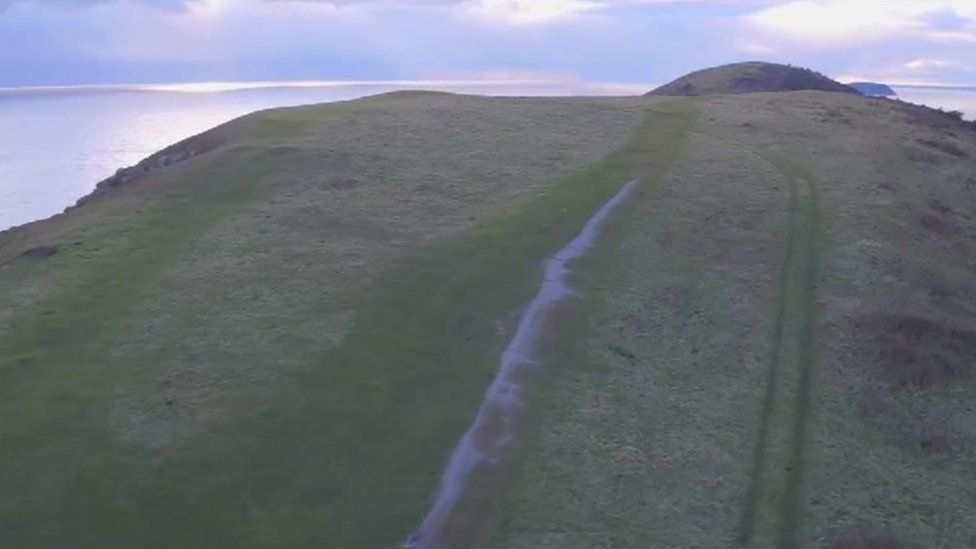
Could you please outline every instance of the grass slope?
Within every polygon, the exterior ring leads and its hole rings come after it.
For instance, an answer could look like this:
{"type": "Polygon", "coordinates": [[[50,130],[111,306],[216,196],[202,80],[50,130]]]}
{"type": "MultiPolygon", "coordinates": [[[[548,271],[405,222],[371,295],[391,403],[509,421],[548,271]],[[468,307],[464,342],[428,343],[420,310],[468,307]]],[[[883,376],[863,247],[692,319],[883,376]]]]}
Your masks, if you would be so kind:
{"type": "Polygon", "coordinates": [[[522,467],[508,486],[496,547],[914,547],[960,547],[970,543],[976,524],[963,502],[976,498],[976,489],[966,480],[976,474],[972,407],[964,402],[974,389],[976,326],[973,322],[976,182],[972,180],[976,143],[970,129],[943,116],[886,101],[839,94],[806,92],[700,98],[696,128],[678,164],[622,231],[622,240],[606,261],[607,274],[591,301],[589,325],[543,392],[535,432],[523,452],[522,467]]]}
{"type": "Polygon", "coordinates": [[[644,174],[643,189],[612,225],[577,281],[587,298],[546,365],[515,472],[487,489],[455,545],[466,547],[770,547],[967,546],[976,527],[967,502],[976,499],[972,394],[976,387],[976,141],[971,126],[935,111],[848,94],[809,91],[677,99],[495,99],[407,92],[333,105],[268,111],[239,119],[195,140],[210,149],[97,196],[64,215],[0,235],[0,446],[0,545],[7,547],[391,547],[401,541],[426,512],[447,455],[475,412],[518,311],[540,283],[540,260],[564,243],[631,175],[644,174]]]}
{"type": "Polygon", "coordinates": [[[533,293],[540,260],[568,238],[599,205],[640,168],[633,160],[646,132],[644,104],[635,100],[535,100],[469,98],[432,94],[399,94],[341,105],[272,111],[234,122],[223,147],[99,197],[62,217],[13,232],[4,246],[4,333],[0,342],[2,413],[19,419],[2,423],[0,537],[4,546],[355,547],[393,546],[417,524],[435,490],[441,466],[493,375],[498,324],[533,293]],[[40,244],[56,246],[57,255],[38,261],[17,258],[21,251],[40,244]]]}

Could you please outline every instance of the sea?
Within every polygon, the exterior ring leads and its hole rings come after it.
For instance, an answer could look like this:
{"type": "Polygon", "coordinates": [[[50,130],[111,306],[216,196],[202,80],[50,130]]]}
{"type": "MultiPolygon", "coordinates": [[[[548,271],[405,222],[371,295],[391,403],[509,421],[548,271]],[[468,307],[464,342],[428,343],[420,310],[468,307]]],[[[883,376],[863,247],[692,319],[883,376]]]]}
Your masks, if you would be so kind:
{"type": "MultiPolygon", "coordinates": [[[[128,166],[173,143],[250,112],[267,108],[342,101],[402,89],[422,89],[485,95],[510,96],[632,95],[654,88],[652,84],[616,84],[569,81],[398,81],[394,82],[350,82],[222,83],[21,88],[0,88],[0,230],[55,215],[93,189],[96,183],[114,173],[118,168],[128,166]]],[[[976,118],[976,90],[952,90],[928,88],[894,88],[904,100],[965,112],[968,118],[976,118]]]]}

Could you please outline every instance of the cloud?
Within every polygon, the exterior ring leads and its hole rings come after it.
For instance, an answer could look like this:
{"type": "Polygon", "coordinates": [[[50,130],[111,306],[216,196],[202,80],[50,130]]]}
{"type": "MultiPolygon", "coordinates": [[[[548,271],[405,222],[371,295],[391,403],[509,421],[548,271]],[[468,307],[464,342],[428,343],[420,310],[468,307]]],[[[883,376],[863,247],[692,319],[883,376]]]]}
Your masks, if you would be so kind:
{"type": "Polygon", "coordinates": [[[908,37],[940,42],[963,42],[976,41],[976,3],[971,0],[841,0],[795,0],[765,8],[745,17],[746,25],[777,39],[806,43],[829,48],[840,48],[898,37],[908,37]]]}
{"type": "MultiPolygon", "coordinates": [[[[330,7],[363,7],[375,9],[445,8],[454,13],[482,19],[488,22],[521,25],[544,24],[603,9],[615,4],[638,3],[678,3],[703,0],[260,0],[264,4],[297,5],[322,5],[330,7]]],[[[32,4],[45,7],[80,8],[111,4],[139,4],[171,11],[183,10],[194,4],[205,6],[213,4],[218,0],[0,0],[0,11],[17,4],[32,4]]]]}
{"type": "Polygon", "coordinates": [[[934,59],[916,59],[905,64],[905,67],[914,71],[925,72],[930,72],[934,70],[949,68],[959,66],[962,64],[957,61],[953,61],[934,59]]]}
{"type": "Polygon", "coordinates": [[[406,9],[413,8],[423,9],[438,8],[446,9],[450,13],[485,23],[521,26],[546,24],[605,9],[615,5],[650,2],[659,3],[675,3],[706,0],[262,0],[273,3],[311,3],[328,4],[339,7],[360,6],[378,10],[396,8],[406,9]]]}
{"type": "MultiPolygon", "coordinates": [[[[448,8],[456,13],[494,23],[522,25],[542,24],[604,9],[615,3],[633,2],[638,0],[263,0],[267,2],[284,3],[324,3],[339,6],[368,6],[378,8],[448,8]]],[[[666,0],[671,2],[683,0],[666,0]]]]}
{"type": "Polygon", "coordinates": [[[389,6],[410,7],[443,6],[454,5],[463,3],[470,0],[264,0],[267,2],[298,2],[311,3],[315,2],[332,4],[338,6],[343,6],[361,4],[380,4],[389,6]]]}
{"type": "Polygon", "coordinates": [[[548,23],[604,9],[609,5],[605,2],[596,0],[482,0],[475,2],[461,4],[469,14],[494,22],[519,25],[528,25],[548,23]]]}
{"type": "Polygon", "coordinates": [[[963,2],[946,0],[475,0],[0,0],[7,9],[0,17],[0,85],[302,79],[417,79],[452,77],[459,74],[575,74],[587,80],[660,81],[705,66],[756,58],[807,65],[829,74],[890,72],[895,82],[903,76],[964,81],[976,78],[971,68],[973,44],[965,41],[976,36],[976,0],[963,2]]]}
{"type": "MultiPolygon", "coordinates": [[[[119,0],[11,0],[0,0],[0,12],[16,4],[39,4],[46,7],[55,6],[63,8],[81,8],[113,3],[119,0]]],[[[197,2],[201,0],[124,0],[126,1],[151,6],[162,9],[169,10],[177,10],[185,8],[188,5],[197,2]]]]}
{"type": "MultiPolygon", "coordinates": [[[[505,24],[517,26],[541,25],[570,19],[587,14],[603,11],[615,7],[638,6],[648,10],[655,6],[684,6],[722,4],[725,0],[239,0],[241,4],[316,5],[338,8],[360,8],[373,10],[408,9],[442,9],[446,12],[492,24],[505,24]]],[[[191,5],[207,6],[217,4],[229,4],[230,0],[0,0],[0,10],[13,5],[33,5],[42,7],[79,8],[113,4],[122,5],[129,4],[149,6],[170,11],[182,11],[191,5]]],[[[738,0],[738,6],[759,6],[769,4],[775,0],[738,0]]]]}
{"type": "Polygon", "coordinates": [[[976,66],[971,63],[970,56],[963,55],[956,58],[946,57],[942,58],[928,57],[904,61],[889,63],[866,64],[860,67],[853,67],[852,71],[839,78],[844,81],[876,81],[897,84],[920,85],[949,85],[972,86],[976,77],[976,66]]]}

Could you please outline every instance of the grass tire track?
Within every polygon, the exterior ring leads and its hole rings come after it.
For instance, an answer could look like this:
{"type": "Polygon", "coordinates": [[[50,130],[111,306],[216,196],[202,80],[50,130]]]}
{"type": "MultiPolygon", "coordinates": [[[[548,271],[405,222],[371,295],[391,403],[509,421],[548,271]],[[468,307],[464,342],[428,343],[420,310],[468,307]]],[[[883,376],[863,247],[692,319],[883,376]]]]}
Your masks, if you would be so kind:
{"type": "Polygon", "coordinates": [[[762,473],[764,469],[770,428],[770,418],[776,403],[776,391],[780,374],[784,326],[787,313],[786,300],[784,295],[789,281],[789,266],[793,260],[795,235],[794,218],[797,200],[791,184],[791,193],[789,209],[788,229],[783,259],[780,266],[777,285],[780,294],[777,298],[774,325],[771,336],[771,344],[769,362],[766,379],[766,387],[761,407],[759,427],[753,453],[748,487],[736,542],[741,546],[747,546],[754,531],[759,499],[762,486],[762,473]]]}
{"type": "Polygon", "coordinates": [[[791,193],[796,197],[798,189],[803,195],[800,201],[804,204],[801,212],[806,230],[801,233],[801,257],[806,258],[798,282],[800,286],[796,289],[803,304],[799,312],[798,350],[795,357],[799,378],[794,408],[790,444],[790,457],[788,462],[784,504],[780,509],[778,540],[778,547],[793,547],[797,545],[797,536],[802,509],[801,498],[803,476],[806,466],[806,447],[811,418],[813,374],[815,363],[815,340],[816,290],[818,267],[817,254],[818,236],[818,192],[812,179],[797,166],[789,166],[788,171],[794,172],[791,193]]]}
{"type": "Polygon", "coordinates": [[[788,178],[790,189],[786,240],[778,280],[778,288],[765,391],[760,409],[760,419],[743,508],[735,544],[740,547],[748,547],[755,543],[756,530],[764,503],[768,501],[776,503],[775,513],[763,515],[775,517],[775,547],[791,548],[796,546],[802,508],[801,499],[802,482],[806,464],[806,444],[811,413],[814,360],[818,226],[818,193],[812,178],[801,167],[781,159],[770,159],[772,163],[788,178]],[[785,464],[768,459],[777,450],[770,445],[772,423],[789,415],[788,427],[782,427],[787,444],[785,464]],[[796,375],[796,381],[792,393],[791,406],[783,408],[786,395],[779,394],[790,390],[785,374],[796,375]],[[775,472],[780,470],[784,473],[777,477],[775,472]]]}

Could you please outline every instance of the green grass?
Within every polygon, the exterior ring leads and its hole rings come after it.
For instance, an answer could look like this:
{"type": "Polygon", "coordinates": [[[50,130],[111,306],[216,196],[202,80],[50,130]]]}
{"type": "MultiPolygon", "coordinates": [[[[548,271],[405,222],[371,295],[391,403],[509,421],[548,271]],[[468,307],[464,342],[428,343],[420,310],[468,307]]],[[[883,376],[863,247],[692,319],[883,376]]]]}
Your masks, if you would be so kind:
{"type": "Polygon", "coordinates": [[[971,310],[974,279],[961,273],[973,265],[972,217],[976,198],[965,184],[974,156],[963,162],[920,147],[919,139],[942,139],[973,152],[976,146],[959,125],[952,133],[912,121],[912,116],[893,103],[842,95],[806,92],[701,99],[695,132],[677,165],[624,228],[590,299],[588,323],[540,396],[539,417],[523,452],[520,468],[507,488],[496,547],[801,547],[888,538],[935,547],[967,546],[976,526],[963,504],[976,494],[964,480],[975,473],[970,410],[959,398],[973,391],[973,377],[960,362],[947,386],[904,388],[888,382],[884,332],[873,319],[890,312],[921,316],[969,334],[976,327],[963,311],[971,310]],[[971,228],[938,236],[919,223],[934,210],[971,228]],[[923,446],[934,433],[954,441],[950,451],[926,451],[923,446]]]}
{"type": "MultiPolygon", "coordinates": [[[[607,271],[590,295],[590,319],[576,347],[550,369],[554,378],[540,398],[537,433],[524,450],[521,466],[508,491],[497,546],[517,548],[630,547],[727,547],[734,538],[735,519],[743,494],[765,372],[766,338],[772,324],[767,314],[774,292],[780,240],[777,236],[787,217],[782,188],[777,188],[776,169],[724,141],[693,133],[673,170],[637,206],[637,212],[620,228],[621,240],[605,261],[607,271]]],[[[698,127],[708,122],[699,111],[698,127]]]]}
{"type": "Polygon", "coordinates": [[[750,474],[736,541],[741,547],[762,546],[797,547],[801,518],[801,490],[806,465],[814,361],[815,294],[817,281],[818,195],[815,183],[806,171],[787,162],[773,160],[789,183],[790,196],[783,256],[778,277],[768,370],[755,447],[750,466],[750,474]],[[770,439],[788,441],[783,448],[773,448],[770,439]],[[777,427],[787,432],[772,435],[771,431],[777,427]],[[761,516],[772,524],[757,525],[761,516]]]}
{"type": "Polygon", "coordinates": [[[976,385],[976,278],[976,144],[963,125],[921,116],[892,102],[838,94],[803,92],[695,99],[507,99],[406,92],[334,105],[267,111],[237,120],[204,136],[220,146],[56,218],[0,235],[0,468],[0,544],[4,547],[392,547],[416,527],[428,508],[450,451],[476,411],[516,313],[539,287],[542,259],[557,249],[633,174],[643,175],[641,190],[613,221],[576,280],[585,300],[571,316],[541,377],[515,471],[489,487],[462,545],[519,548],[818,546],[885,535],[926,547],[965,547],[976,527],[967,502],[976,498],[972,395],[976,385]],[[899,384],[899,367],[940,374],[934,383],[899,384]],[[24,249],[54,245],[58,254],[41,261],[18,258],[24,249]],[[907,345],[922,359],[908,366],[898,363],[907,345]]]}
{"type": "Polygon", "coordinates": [[[59,239],[61,252],[44,263],[9,262],[2,275],[27,288],[31,271],[62,270],[63,287],[36,298],[24,290],[1,344],[4,412],[18,421],[3,423],[3,541],[5,546],[383,547],[396,544],[419,522],[436,488],[440,467],[473,413],[495,369],[495,325],[531,295],[540,275],[540,260],[571,236],[598,206],[643,166],[636,161],[648,124],[628,143],[619,139],[636,130],[644,109],[640,102],[624,100],[500,100],[421,95],[399,96],[319,109],[315,125],[289,123],[309,118],[309,109],[266,113],[267,127],[250,128],[246,146],[230,145],[185,167],[185,175],[143,183],[75,211],[23,240],[59,239]],[[357,196],[314,204],[327,212],[307,211],[309,198],[335,188],[357,196]],[[329,125],[357,126],[375,141],[350,144],[329,125]],[[466,130],[433,134],[430,117],[449,116],[466,130]],[[335,307],[346,312],[323,322],[335,307]]]}
{"type": "MultiPolygon", "coordinates": [[[[921,221],[937,209],[950,219],[971,217],[976,199],[965,182],[973,157],[965,161],[920,150],[919,140],[938,139],[973,149],[971,136],[916,122],[893,103],[810,93],[777,100],[765,97],[744,101],[715,126],[716,133],[735,134],[753,148],[803,167],[802,177],[817,184],[819,233],[812,377],[804,472],[795,534],[798,545],[827,545],[834,540],[887,535],[924,546],[951,547],[969,544],[976,525],[955,502],[972,498],[975,493],[958,482],[976,471],[975,455],[967,447],[973,434],[964,426],[972,414],[957,398],[973,390],[973,377],[962,366],[945,386],[903,387],[892,383],[890,345],[901,336],[876,320],[889,314],[930,319],[941,329],[974,330],[971,318],[957,306],[967,300],[973,281],[959,278],[972,262],[972,233],[938,235],[921,221]],[[948,437],[955,447],[943,453],[923,450],[924,440],[934,434],[948,437]],[[946,293],[933,292],[941,280],[952,280],[946,293]],[[754,126],[750,133],[740,131],[745,119],[754,126]]],[[[908,344],[932,361],[944,360],[930,354],[934,342],[908,336],[896,345],[908,344]]]]}

